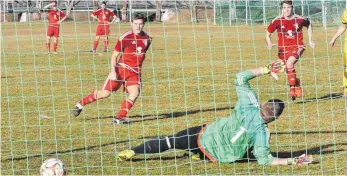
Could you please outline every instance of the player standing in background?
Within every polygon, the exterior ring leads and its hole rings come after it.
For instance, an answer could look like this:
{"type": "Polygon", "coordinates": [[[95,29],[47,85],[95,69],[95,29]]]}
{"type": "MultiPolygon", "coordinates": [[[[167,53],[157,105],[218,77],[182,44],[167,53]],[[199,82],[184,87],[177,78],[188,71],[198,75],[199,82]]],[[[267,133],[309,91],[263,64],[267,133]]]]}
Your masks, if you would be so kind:
{"type": "Polygon", "coordinates": [[[93,50],[90,51],[92,52],[96,52],[97,47],[99,43],[100,37],[101,36],[105,36],[104,47],[104,52],[107,52],[109,40],[108,41],[108,37],[110,33],[110,24],[114,23],[114,22],[117,18],[113,11],[106,9],[106,2],[102,2],[99,9],[95,11],[91,14],[91,17],[97,20],[98,20],[99,23],[97,27],[95,40],[94,41],[93,50]],[[110,23],[109,20],[112,15],[113,19],[110,23]]]}
{"type": "Polygon", "coordinates": [[[51,3],[44,7],[44,9],[51,7],[51,10],[48,11],[49,19],[49,23],[47,33],[46,43],[46,47],[48,51],[49,54],[50,52],[50,40],[53,35],[54,39],[54,50],[53,54],[57,54],[57,50],[59,33],[60,23],[61,23],[66,19],[66,15],[61,10],[57,8],[57,2],[55,1],[51,3]]]}
{"type": "MultiPolygon", "coordinates": [[[[343,13],[342,19],[342,23],[339,29],[331,40],[329,44],[330,47],[332,48],[334,46],[336,39],[346,31],[347,27],[347,11],[346,9],[343,13]]],[[[347,99],[347,46],[346,39],[347,41],[347,37],[346,35],[344,46],[344,66],[343,79],[344,95],[347,99]]]]}
{"type": "Polygon", "coordinates": [[[123,85],[124,89],[128,95],[126,99],[122,102],[120,110],[118,114],[114,118],[113,122],[117,124],[126,123],[128,122],[127,113],[131,109],[140,93],[141,75],[141,68],[147,51],[152,42],[152,38],[142,30],[145,24],[145,17],[140,14],[136,14],[131,25],[133,29],[125,33],[120,37],[116,45],[113,53],[111,57],[111,63],[110,72],[102,90],[95,90],[89,95],[85,97],[77,103],[75,108],[73,111],[74,116],[77,117],[81,112],[84,106],[97,100],[104,98],[109,97],[112,91],[116,91],[123,85]],[[120,58],[117,63],[117,59],[120,55],[120,58]]]}
{"type": "Polygon", "coordinates": [[[309,44],[313,49],[315,45],[312,39],[312,26],[309,20],[301,16],[293,14],[293,6],[292,1],[282,1],[281,3],[282,15],[273,20],[271,24],[267,27],[266,40],[268,48],[270,49],[275,46],[271,40],[271,34],[277,30],[278,38],[278,56],[286,65],[286,70],[288,79],[288,83],[290,87],[290,95],[293,101],[298,97],[302,97],[302,91],[299,78],[297,78],[295,69],[294,65],[299,59],[303,53],[306,47],[303,42],[303,27],[307,27],[308,33],[309,44]]]}
{"type": "Polygon", "coordinates": [[[284,71],[284,66],[283,62],[276,62],[266,67],[250,70],[238,73],[235,78],[234,82],[238,100],[234,110],[231,116],[225,118],[221,118],[212,123],[202,126],[198,126],[184,130],[172,136],[167,136],[163,138],[150,140],[140,145],[135,147],[131,150],[126,150],[119,152],[117,156],[119,160],[128,159],[132,158],[137,154],[150,154],[163,152],[172,148],[186,150],[193,153],[192,159],[197,160],[207,158],[212,162],[225,163],[235,162],[249,157],[248,151],[252,150],[255,157],[260,165],[294,165],[308,164],[312,162],[312,156],[301,155],[300,157],[292,158],[277,158],[272,156],[269,143],[270,135],[267,125],[277,119],[281,114],[285,106],[281,100],[275,99],[270,100],[262,105],[260,105],[256,94],[250,85],[249,80],[261,75],[267,75],[271,72],[276,73],[284,71]]]}

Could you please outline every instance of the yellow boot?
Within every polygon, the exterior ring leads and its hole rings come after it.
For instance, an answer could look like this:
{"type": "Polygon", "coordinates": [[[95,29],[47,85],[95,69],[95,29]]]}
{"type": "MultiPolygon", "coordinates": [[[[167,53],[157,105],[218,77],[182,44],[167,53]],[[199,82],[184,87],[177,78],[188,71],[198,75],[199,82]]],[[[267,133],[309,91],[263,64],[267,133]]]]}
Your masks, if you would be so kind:
{"type": "Polygon", "coordinates": [[[135,152],[132,150],[124,150],[117,154],[117,157],[119,161],[128,160],[132,158],[134,155],[135,157],[135,152]]]}

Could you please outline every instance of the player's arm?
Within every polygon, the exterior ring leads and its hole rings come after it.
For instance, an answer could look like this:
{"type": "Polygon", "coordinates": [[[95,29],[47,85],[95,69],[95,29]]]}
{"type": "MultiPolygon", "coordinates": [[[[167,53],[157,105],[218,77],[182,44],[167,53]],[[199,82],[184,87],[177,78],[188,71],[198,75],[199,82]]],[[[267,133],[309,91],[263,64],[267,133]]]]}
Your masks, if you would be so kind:
{"type": "Polygon", "coordinates": [[[309,44],[313,49],[315,46],[315,44],[312,39],[313,30],[312,25],[308,19],[307,20],[308,25],[307,28],[309,43],[309,44]]]}
{"type": "Polygon", "coordinates": [[[338,37],[339,37],[346,31],[347,27],[347,23],[342,23],[340,27],[329,43],[329,46],[332,47],[333,47],[335,42],[338,37]]]}
{"type": "Polygon", "coordinates": [[[265,35],[265,39],[267,44],[267,47],[270,49],[276,45],[274,44],[272,44],[271,36],[273,32],[277,29],[278,25],[278,20],[274,19],[276,20],[273,20],[269,26],[268,25],[267,31],[265,35]]]}
{"type": "Polygon", "coordinates": [[[60,23],[61,23],[68,17],[65,15],[66,14],[61,11],[60,14],[60,15],[64,17],[59,21],[57,22],[60,23]]]}
{"type": "Polygon", "coordinates": [[[43,7],[44,10],[49,8],[54,4],[52,3],[49,4],[43,7]]]}
{"type": "Polygon", "coordinates": [[[111,56],[111,60],[110,61],[111,65],[110,66],[110,70],[109,79],[113,80],[117,80],[116,67],[117,60],[118,58],[121,54],[120,52],[116,51],[115,50],[111,56]]]}
{"type": "Polygon", "coordinates": [[[259,107],[259,103],[255,93],[253,89],[251,87],[249,81],[254,78],[262,75],[266,75],[271,74],[277,81],[278,79],[277,73],[285,71],[284,70],[285,66],[283,62],[281,61],[276,61],[266,66],[268,67],[263,67],[245,71],[238,73],[235,78],[234,82],[236,91],[238,98],[238,103],[237,101],[238,106],[244,107],[248,107],[252,106],[259,107]]]}
{"type": "Polygon", "coordinates": [[[111,17],[113,17],[112,22],[111,20],[110,24],[113,24],[117,18],[117,16],[115,14],[111,17]]]}
{"type": "Polygon", "coordinates": [[[269,143],[270,135],[270,134],[266,127],[264,128],[266,129],[259,132],[256,132],[256,139],[254,145],[253,151],[254,155],[257,160],[259,165],[300,165],[312,163],[313,160],[311,155],[306,155],[304,154],[298,157],[290,158],[281,158],[273,157],[270,151],[269,143]]]}
{"type": "Polygon", "coordinates": [[[97,16],[99,14],[98,10],[96,11],[94,11],[91,15],[92,18],[100,22],[100,21],[97,16]]]}
{"type": "Polygon", "coordinates": [[[270,49],[276,45],[274,44],[272,44],[271,35],[273,34],[267,31],[265,37],[267,43],[267,47],[270,49]]]}
{"type": "Polygon", "coordinates": [[[93,14],[91,14],[91,16],[92,18],[97,20],[99,21],[101,21],[97,18],[98,17],[93,14]]]}

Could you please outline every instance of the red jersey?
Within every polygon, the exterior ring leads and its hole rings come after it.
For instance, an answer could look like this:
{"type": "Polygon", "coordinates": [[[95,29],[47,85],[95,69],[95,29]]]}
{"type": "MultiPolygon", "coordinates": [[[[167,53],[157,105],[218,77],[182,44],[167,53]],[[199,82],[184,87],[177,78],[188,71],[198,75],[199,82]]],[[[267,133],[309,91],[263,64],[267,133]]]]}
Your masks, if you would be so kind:
{"type": "Polygon", "coordinates": [[[303,39],[303,35],[302,28],[304,27],[308,27],[310,24],[309,20],[304,18],[304,17],[296,15],[295,16],[294,14],[292,19],[286,19],[282,16],[280,16],[273,20],[271,24],[269,25],[267,30],[269,33],[273,33],[276,29],[277,30],[278,36],[278,47],[302,46],[304,46],[303,39]]]}
{"type": "Polygon", "coordinates": [[[109,20],[111,16],[115,16],[115,15],[111,10],[105,9],[99,9],[95,11],[92,14],[96,16],[98,16],[99,22],[100,20],[99,25],[101,24],[104,25],[108,25],[109,20]]]}
{"type": "Polygon", "coordinates": [[[118,64],[129,69],[130,70],[135,72],[139,72],[145,58],[145,55],[150,45],[151,45],[152,39],[149,35],[144,32],[143,32],[139,35],[135,35],[132,31],[128,31],[121,36],[116,45],[114,50],[118,52],[122,52],[122,54],[118,62],[118,64]]]}
{"type": "Polygon", "coordinates": [[[65,13],[60,10],[49,10],[49,26],[55,27],[59,27],[59,24],[57,22],[61,20],[61,19],[65,17],[65,13]]]}

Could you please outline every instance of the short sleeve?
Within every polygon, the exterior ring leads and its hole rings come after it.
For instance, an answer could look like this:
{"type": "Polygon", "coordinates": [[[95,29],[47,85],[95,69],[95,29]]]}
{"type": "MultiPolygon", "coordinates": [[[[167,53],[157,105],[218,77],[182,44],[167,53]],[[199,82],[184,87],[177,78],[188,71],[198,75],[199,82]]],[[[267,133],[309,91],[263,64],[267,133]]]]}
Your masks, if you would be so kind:
{"type": "Polygon", "coordinates": [[[306,19],[305,17],[303,26],[308,27],[310,26],[310,21],[307,17],[306,19]]]}
{"type": "Polygon", "coordinates": [[[60,17],[63,18],[65,17],[65,13],[62,11],[60,11],[60,17]]]}
{"type": "Polygon", "coordinates": [[[95,15],[99,15],[101,11],[100,9],[99,9],[95,11],[91,14],[95,15]]]}
{"type": "Polygon", "coordinates": [[[111,9],[110,12],[110,16],[115,16],[115,14],[111,9]]]}
{"type": "Polygon", "coordinates": [[[277,21],[276,19],[272,21],[268,27],[267,30],[269,33],[273,33],[278,27],[277,28],[278,24],[278,19],[277,21]]]}
{"type": "Polygon", "coordinates": [[[347,11],[346,9],[343,13],[342,19],[342,23],[345,24],[347,24],[347,11]]]}
{"type": "Polygon", "coordinates": [[[261,131],[256,131],[256,136],[253,151],[253,153],[258,162],[259,165],[271,165],[271,164],[273,160],[273,156],[272,156],[270,151],[269,142],[270,134],[266,127],[264,125],[264,127],[259,130],[261,131]]]}
{"type": "Polygon", "coordinates": [[[124,52],[123,51],[125,47],[125,41],[123,39],[119,39],[117,42],[116,47],[115,45],[114,51],[120,52],[124,52]]]}
{"type": "Polygon", "coordinates": [[[238,97],[237,106],[241,108],[259,108],[259,102],[255,92],[254,91],[251,87],[249,81],[250,80],[254,78],[254,76],[252,72],[250,71],[246,71],[236,74],[234,81],[235,89],[238,97]]]}

